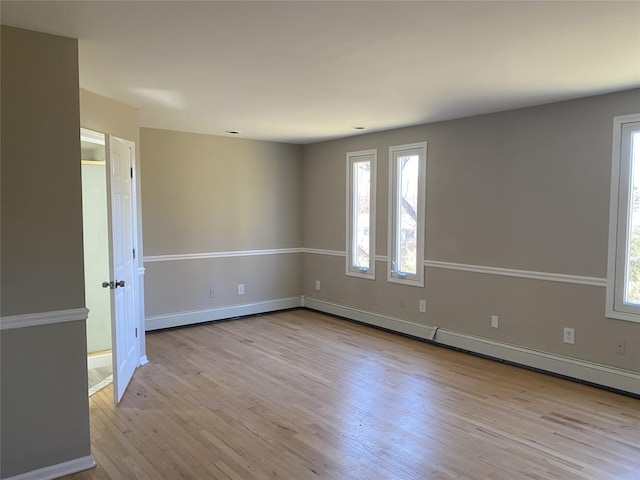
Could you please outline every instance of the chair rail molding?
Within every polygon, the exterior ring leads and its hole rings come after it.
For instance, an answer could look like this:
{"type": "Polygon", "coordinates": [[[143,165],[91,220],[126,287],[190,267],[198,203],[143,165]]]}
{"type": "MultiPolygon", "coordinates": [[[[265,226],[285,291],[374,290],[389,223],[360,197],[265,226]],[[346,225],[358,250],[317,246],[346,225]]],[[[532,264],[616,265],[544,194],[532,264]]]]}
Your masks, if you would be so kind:
{"type": "Polygon", "coordinates": [[[87,321],[89,310],[85,307],[73,309],[22,314],[9,316],[4,316],[0,317],[0,330],[14,329],[75,321],[87,321]]]}

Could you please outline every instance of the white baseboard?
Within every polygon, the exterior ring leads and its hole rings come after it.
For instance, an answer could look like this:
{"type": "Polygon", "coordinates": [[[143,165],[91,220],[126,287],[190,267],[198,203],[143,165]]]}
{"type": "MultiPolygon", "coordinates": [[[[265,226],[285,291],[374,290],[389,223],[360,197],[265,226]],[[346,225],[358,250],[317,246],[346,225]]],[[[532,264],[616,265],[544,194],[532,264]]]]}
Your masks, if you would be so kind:
{"type": "Polygon", "coordinates": [[[139,366],[147,365],[145,364],[149,363],[149,361],[146,355],[142,355],[144,356],[141,356],[139,362],[139,366]]]}
{"type": "Polygon", "coordinates": [[[88,369],[105,367],[108,366],[112,366],[112,353],[112,352],[95,355],[88,355],[87,359],[88,369]]]}
{"type": "Polygon", "coordinates": [[[264,301],[246,304],[226,306],[217,308],[203,310],[183,312],[147,317],[145,320],[145,330],[148,331],[213,321],[280,310],[300,307],[300,296],[264,301]]]}
{"type": "Polygon", "coordinates": [[[7,477],[3,480],[51,480],[92,468],[96,466],[95,460],[92,455],[90,455],[58,464],[42,468],[10,477],[7,477]]]}
{"type": "Polygon", "coordinates": [[[427,325],[423,325],[377,313],[305,296],[303,306],[307,308],[336,315],[423,339],[430,339],[435,332],[434,342],[440,344],[495,358],[599,385],[634,394],[640,396],[640,372],[626,370],[550,353],[544,352],[448,330],[427,325]]]}

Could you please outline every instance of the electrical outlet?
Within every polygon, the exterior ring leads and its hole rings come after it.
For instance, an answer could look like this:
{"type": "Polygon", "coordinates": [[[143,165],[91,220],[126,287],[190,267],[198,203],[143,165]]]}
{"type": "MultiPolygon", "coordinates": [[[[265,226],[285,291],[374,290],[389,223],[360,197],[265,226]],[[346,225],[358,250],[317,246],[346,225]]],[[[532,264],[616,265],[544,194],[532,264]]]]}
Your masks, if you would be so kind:
{"type": "Polygon", "coordinates": [[[424,313],[426,313],[427,305],[426,300],[419,300],[419,312],[424,313]]]}
{"type": "Polygon", "coordinates": [[[321,285],[320,280],[316,280],[315,283],[315,289],[316,291],[320,291],[321,287],[321,285]]]}
{"type": "Polygon", "coordinates": [[[569,344],[574,344],[575,342],[575,329],[573,328],[569,328],[565,327],[564,330],[564,343],[569,344]]]}
{"type": "Polygon", "coordinates": [[[621,354],[621,355],[625,354],[626,346],[626,341],[620,341],[615,343],[615,353],[617,354],[621,354]]]}
{"type": "Polygon", "coordinates": [[[498,328],[499,326],[499,317],[495,315],[492,315],[491,318],[491,327],[494,328],[498,328]]]}
{"type": "Polygon", "coordinates": [[[215,293],[214,289],[210,289],[210,298],[215,298],[215,293]]]}
{"type": "Polygon", "coordinates": [[[237,289],[237,290],[238,295],[244,295],[245,291],[244,288],[244,284],[238,284],[237,289]]]}

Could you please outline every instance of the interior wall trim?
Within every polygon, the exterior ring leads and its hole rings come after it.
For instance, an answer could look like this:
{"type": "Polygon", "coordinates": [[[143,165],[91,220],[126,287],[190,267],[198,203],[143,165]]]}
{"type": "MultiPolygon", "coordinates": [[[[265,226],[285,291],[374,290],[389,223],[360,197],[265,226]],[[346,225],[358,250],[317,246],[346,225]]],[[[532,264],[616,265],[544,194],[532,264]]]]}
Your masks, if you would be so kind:
{"type": "Polygon", "coordinates": [[[187,254],[177,254],[163,255],[145,256],[143,261],[146,263],[156,262],[177,261],[234,257],[258,256],[263,255],[290,254],[303,253],[303,248],[282,248],[280,249],[270,249],[256,250],[234,251],[210,252],[187,254]]]}
{"type": "MultiPolygon", "coordinates": [[[[603,278],[546,272],[533,271],[487,266],[430,260],[424,260],[424,266],[430,268],[437,268],[495,275],[574,284],[601,287],[606,287],[607,279],[603,278]]],[[[220,252],[150,256],[144,257],[144,263],[204,259],[283,254],[302,253],[342,257],[346,256],[345,251],[309,248],[286,248],[282,249],[274,249],[220,252]]],[[[376,261],[387,262],[389,257],[385,255],[375,255],[376,261]]]]}
{"type": "MultiPolygon", "coordinates": [[[[607,282],[606,278],[584,276],[565,274],[514,269],[477,265],[431,260],[424,260],[424,266],[430,268],[436,268],[463,271],[503,276],[574,284],[601,287],[606,287],[607,282]]],[[[346,253],[341,251],[314,249],[309,249],[305,248],[303,253],[319,254],[344,257],[346,253]]],[[[388,256],[382,255],[376,255],[376,261],[384,262],[388,262],[388,256]]]]}
{"type": "Polygon", "coordinates": [[[465,271],[470,272],[530,279],[592,286],[605,287],[607,282],[606,278],[593,277],[564,274],[545,272],[531,271],[485,266],[465,264],[428,260],[424,260],[425,267],[465,271]]]}
{"type": "Polygon", "coordinates": [[[0,330],[4,330],[22,328],[75,321],[87,321],[89,310],[83,307],[82,308],[63,310],[24,314],[0,317],[0,330]]]}
{"type": "Polygon", "coordinates": [[[311,254],[324,255],[341,257],[345,257],[346,253],[343,251],[339,251],[322,249],[308,248],[303,248],[303,253],[311,254]]]}
{"type": "Polygon", "coordinates": [[[251,303],[235,305],[223,306],[216,308],[192,311],[173,313],[147,317],[145,321],[145,330],[148,331],[222,320],[238,317],[294,308],[300,307],[301,301],[299,296],[285,298],[268,300],[251,303]]]}
{"type": "Polygon", "coordinates": [[[72,474],[95,467],[96,465],[95,461],[92,455],[88,455],[83,457],[35,470],[9,477],[7,477],[3,480],[48,480],[72,474]]]}
{"type": "Polygon", "coordinates": [[[419,324],[409,321],[336,303],[305,296],[303,300],[303,307],[335,315],[430,341],[439,344],[479,354],[547,372],[630,393],[636,395],[640,395],[640,372],[637,372],[527,348],[432,326],[419,324]]]}

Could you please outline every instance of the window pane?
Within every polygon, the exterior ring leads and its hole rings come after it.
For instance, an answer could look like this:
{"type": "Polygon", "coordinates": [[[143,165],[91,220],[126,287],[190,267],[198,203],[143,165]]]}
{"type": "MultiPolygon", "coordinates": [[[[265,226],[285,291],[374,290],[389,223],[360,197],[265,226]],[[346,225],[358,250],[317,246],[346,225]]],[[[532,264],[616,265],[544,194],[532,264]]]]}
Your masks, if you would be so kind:
{"type": "Polygon", "coordinates": [[[348,152],[346,157],[347,163],[346,174],[347,180],[346,217],[346,255],[345,259],[346,275],[370,279],[375,279],[375,230],[376,170],[377,150],[365,150],[367,151],[348,152]]]}
{"type": "Polygon", "coordinates": [[[412,155],[398,157],[398,189],[399,193],[398,204],[398,237],[397,241],[398,247],[398,257],[396,261],[399,265],[399,271],[404,273],[417,274],[417,258],[416,254],[417,236],[418,186],[419,155],[412,155]]]}
{"type": "Polygon", "coordinates": [[[625,289],[624,302],[628,304],[640,305],[640,131],[636,131],[631,134],[631,186],[629,194],[629,200],[628,237],[625,271],[625,289]]]}
{"type": "Polygon", "coordinates": [[[425,213],[427,150],[427,142],[414,143],[389,147],[390,164],[389,175],[390,200],[389,217],[389,258],[387,276],[387,280],[391,282],[415,286],[424,287],[424,249],[425,213]]]}
{"type": "Polygon", "coordinates": [[[361,268],[369,269],[370,265],[370,203],[371,171],[371,162],[367,161],[355,162],[353,165],[354,210],[353,215],[354,221],[353,244],[353,266],[361,268]]]}

